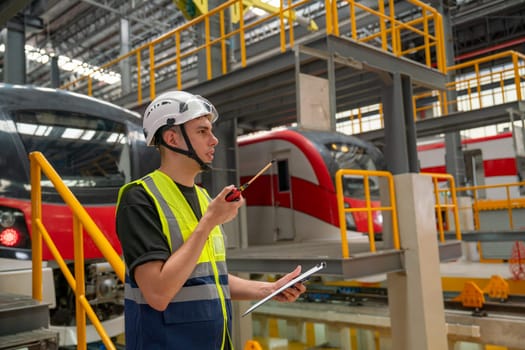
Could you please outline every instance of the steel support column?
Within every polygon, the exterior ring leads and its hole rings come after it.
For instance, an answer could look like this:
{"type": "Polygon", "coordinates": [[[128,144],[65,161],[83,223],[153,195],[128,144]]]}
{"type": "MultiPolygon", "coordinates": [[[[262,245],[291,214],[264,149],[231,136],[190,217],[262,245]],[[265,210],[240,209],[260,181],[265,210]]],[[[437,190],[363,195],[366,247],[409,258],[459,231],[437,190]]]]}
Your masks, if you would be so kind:
{"type": "MultiPolygon", "coordinates": [[[[461,136],[459,131],[445,134],[445,159],[446,171],[453,176],[457,186],[466,186],[466,182],[464,157],[461,145],[461,136]]],[[[441,13],[443,21],[444,42],[445,48],[446,66],[453,66],[455,62],[454,42],[451,19],[448,0],[432,0],[432,5],[441,13]]],[[[457,94],[455,90],[448,89],[446,93],[448,103],[445,110],[442,106],[443,111],[448,110],[447,114],[453,113],[457,112],[457,94]]],[[[455,81],[455,73],[452,71],[447,74],[447,83],[455,81]]]]}
{"type": "Polygon", "coordinates": [[[7,24],[6,43],[4,65],[4,82],[14,84],[26,84],[26,67],[25,44],[25,28],[23,20],[17,18],[10,20],[7,24]]]}
{"type": "Polygon", "coordinates": [[[385,143],[384,152],[387,165],[387,170],[395,174],[399,174],[411,172],[418,172],[419,169],[417,161],[416,134],[412,111],[412,97],[411,78],[396,72],[391,74],[392,81],[384,87],[382,99],[383,103],[383,108],[385,115],[384,119],[385,143]]]}
{"type": "MultiPolygon", "coordinates": [[[[131,72],[130,59],[135,59],[135,57],[133,56],[127,58],[119,63],[121,78],[121,83],[122,95],[130,94],[131,90],[131,72]]],[[[131,51],[130,40],[130,31],[129,20],[125,18],[121,18],[120,23],[120,55],[126,54],[131,51]]]]}
{"type": "Polygon", "coordinates": [[[419,165],[417,151],[417,136],[414,118],[414,110],[412,107],[413,98],[411,77],[402,74],[401,78],[401,82],[403,97],[404,120],[406,129],[407,149],[409,172],[414,173],[419,173],[419,165]]]}
{"type": "Polygon", "coordinates": [[[337,110],[336,101],[337,95],[336,97],[337,91],[336,87],[335,66],[334,57],[333,54],[328,57],[327,62],[327,70],[329,89],[329,100],[330,122],[330,131],[336,131],[336,114],[337,110]]]}
{"type": "Polygon", "coordinates": [[[58,55],[54,54],[52,55],[51,56],[50,63],[50,67],[51,87],[54,88],[59,88],[60,86],[60,72],[58,64],[58,55]]]}

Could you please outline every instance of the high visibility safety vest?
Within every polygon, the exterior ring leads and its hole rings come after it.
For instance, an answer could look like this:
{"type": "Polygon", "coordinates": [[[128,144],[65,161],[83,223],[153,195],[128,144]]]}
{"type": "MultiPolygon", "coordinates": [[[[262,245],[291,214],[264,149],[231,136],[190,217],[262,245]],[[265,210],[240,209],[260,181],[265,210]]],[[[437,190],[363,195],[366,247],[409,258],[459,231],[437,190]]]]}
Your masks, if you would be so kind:
{"type": "MultiPolygon", "coordinates": [[[[126,349],[130,350],[163,349],[216,349],[233,348],[231,341],[231,305],[223,233],[221,227],[217,226],[211,232],[192,273],[181,289],[171,301],[165,311],[159,312],[148,305],[136,283],[129,278],[129,271],[126,271],[125,296],[125,327],[126,349]]],[[[153,200],[161,220],[163,232],[169,243],[172,252],[176,251],[191,235],[198,222],[190,206],[172,179],[160,171],[156,170],[148,175],[121,188],[118,202],[126,189],[133,184],[140,184],[153,200]]],[[[197,194],[202,214],[206,211],[210,198],[204,189],[197,186],[197,194]]]]}

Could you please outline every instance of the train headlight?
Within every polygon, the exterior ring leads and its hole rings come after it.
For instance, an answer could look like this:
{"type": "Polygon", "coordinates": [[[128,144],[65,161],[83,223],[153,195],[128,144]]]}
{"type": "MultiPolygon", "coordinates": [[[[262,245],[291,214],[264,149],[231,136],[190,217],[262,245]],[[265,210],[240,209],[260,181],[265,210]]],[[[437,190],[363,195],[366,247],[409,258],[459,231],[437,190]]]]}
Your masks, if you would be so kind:
{"type": "Polygon", "coordinates": [[[6,228],[1,231],[0,232],[0,244],[5,246],[8,247],[14,247],[18,245],[21,241],[22,237],[20,232],[13,228],[6,228]]]}
{"type": "Polygon", "coordinates": [[[7,228],[13,226],[15,222],[15,217],[12,211],[1,211],[0,214],[0,225],[5,228],[7,228]]]}

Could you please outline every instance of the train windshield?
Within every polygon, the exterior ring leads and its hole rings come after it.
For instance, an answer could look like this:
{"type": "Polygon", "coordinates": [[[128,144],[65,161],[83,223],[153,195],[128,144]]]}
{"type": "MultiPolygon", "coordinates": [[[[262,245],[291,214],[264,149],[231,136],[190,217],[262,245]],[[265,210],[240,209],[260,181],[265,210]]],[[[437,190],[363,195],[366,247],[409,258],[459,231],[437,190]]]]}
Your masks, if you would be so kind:
{"type": "MultiPolygon", "coordinates": [[[[354,144],[339,142],[335,142],[325,145],[330,151],[332,159],[337,165],[337,169],[379,170],[377,164],[378,160],[376,159],[377,155],[371,154],[364,147],[354,144]]],[[[364,177],[357,175],[345,175],[343,179],[343,184],[344,194],[346,197],[361,198],[365,198],[364,191],[364,177]]],[[[376,200],[379,196],[379,185],[377,177],[371,176],[368,179],[371,197],[376,200]]]]}
{"type": "MultiPolygon", "coordinates": [[[[18,134],[27,154],[34,151],[41,151],[68,187],[79,188],[86,188],[121,187],[130,176],[129,149],[125,124],[119,122],[86,115],[71,113],[63,113],[56,111],[16,111],[12,117],[18,134]]],[[[51,182],[43,177],[42,182],[43,187],[52,187],[51,182]]]]}

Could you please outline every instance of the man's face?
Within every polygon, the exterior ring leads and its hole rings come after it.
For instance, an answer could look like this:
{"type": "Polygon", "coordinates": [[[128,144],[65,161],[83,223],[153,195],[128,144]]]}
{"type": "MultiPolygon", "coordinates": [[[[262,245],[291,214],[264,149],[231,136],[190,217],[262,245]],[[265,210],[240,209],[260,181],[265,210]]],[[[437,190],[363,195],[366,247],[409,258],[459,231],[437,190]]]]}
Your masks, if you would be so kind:
{"type": "Polygon", "coordinates": [[[205,163],[212,163],[214,156],[214,149],[218,143],[218,139],[214,135],[212,131],[212,124],[207,116],[203,116],[189,121],[185,123],[185,130],[198,157],[205,163]]]}

